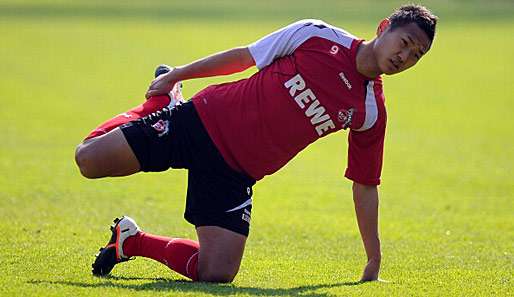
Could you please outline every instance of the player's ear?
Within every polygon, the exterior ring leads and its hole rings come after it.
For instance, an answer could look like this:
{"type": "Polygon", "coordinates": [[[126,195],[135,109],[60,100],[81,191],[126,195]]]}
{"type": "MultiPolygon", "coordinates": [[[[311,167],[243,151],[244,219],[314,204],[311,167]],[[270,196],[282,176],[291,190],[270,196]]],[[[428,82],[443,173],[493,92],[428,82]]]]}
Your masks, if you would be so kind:
{"type": "Polygon", "coordinates": [[[377,29],[377,33],[376,31],[377,36],[379,36],[390,26],[390,22],[388,18],[384,18],[380,23],[377,29]]]}

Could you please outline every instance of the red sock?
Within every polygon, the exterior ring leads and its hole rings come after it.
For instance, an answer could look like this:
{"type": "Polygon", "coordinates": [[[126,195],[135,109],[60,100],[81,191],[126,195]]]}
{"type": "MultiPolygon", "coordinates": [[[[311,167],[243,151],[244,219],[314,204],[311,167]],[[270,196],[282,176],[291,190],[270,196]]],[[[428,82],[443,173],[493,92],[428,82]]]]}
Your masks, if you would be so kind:
{"type": "Polygon", "coordinates": [[[143,232],[139,232],[134,236],[128,237],[123,244],[123,251],[126,256],[140,256],[153,259],[167,266],[171,269],[195,281],[199,280],[197,269],[198,259],[199,243],[195,241],[187,239],[172,238],[154,235],[143,232]]]}
{"type": "Polygon", "coordinates": [[[165,107],[169,105],[171,100],[166,94],[161,96],[156,96],[152,97],[147,100],[142,104],[126,112],[118,115],[111,119],[103,123],[90,133],[85,139],[85,140],[99,136],[105,134],[114,129],[124,124],[137,119],[144,117],[165,107]]]}

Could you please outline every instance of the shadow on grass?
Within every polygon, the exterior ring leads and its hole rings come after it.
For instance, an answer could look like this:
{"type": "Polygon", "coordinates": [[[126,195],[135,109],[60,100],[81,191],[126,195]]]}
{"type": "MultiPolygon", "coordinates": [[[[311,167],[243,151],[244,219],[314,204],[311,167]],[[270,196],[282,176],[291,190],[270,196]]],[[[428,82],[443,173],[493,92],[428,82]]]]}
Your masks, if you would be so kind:
{"type": "Polygon", "coordinates": [[[315,290],[345,286],[353,286],[363,284],[362,282],[344,282],[329,284],[312,285],[289,288],[269,288],[247,287],[242,287],[230,284],[201,283],[182,280],[177,280],[161,278],[116,277],[111,275],[110,277],[98,278],[101,282],[90,282],[58,281],[36,280],[29,281],[26,283],[37,285],[44,284],[72,286],[86,288],[117,288],[128,289],[138,291],[158,291],[185,292],[189,293],[194,292],[201,293],[205,293],[218,296],[224,296],[237,294],[241,294],[261,296],[291,296],[314,297],[329,297],[333,295],[326,293],[316,293],[315,290]],[[132,284],[124,283],[124,281],[135,281],[151,281],[141,284],[132,284]]]}

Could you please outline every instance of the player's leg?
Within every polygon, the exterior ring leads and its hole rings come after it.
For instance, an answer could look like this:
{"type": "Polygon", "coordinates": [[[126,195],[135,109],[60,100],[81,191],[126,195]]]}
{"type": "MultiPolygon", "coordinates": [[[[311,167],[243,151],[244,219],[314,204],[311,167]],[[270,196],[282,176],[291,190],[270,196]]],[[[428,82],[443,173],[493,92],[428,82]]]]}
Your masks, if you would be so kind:
{"type": "Polygon", "coordinates": [[[252,205],[251,190],[254,181],[238,177],[236,172],[230,179],[222,170],[218,171],[219,175],[213,175],[212,172],[197,171],[189,169],[189,184],[185,218],[196,227],[199,242],[191,240],[159,236],[140,231],[138,227],[127,219],[121,220],[122,227],[116,225],[112,228],[113,234],[108,244],[101,249],[93,265],[93,273],[97,275],[104,275],[109,273],[115,264],[125,261],[133,256],[140,256],[153,259],[167,266],[171,269],[195,281],[224,282],[231,282],[238,272],[243,254],[249,229],[252,205]]]}
{"type": "Polygon", "coordinates": [[[153,259],[167,266],[174,271],[195,281],[216,282],[231,282],[238,272],[243,254],[246,240],[246,236],[217,226],[203,226],[197,228],[199,242],[187,239],[166,237],[143,232],[131,218],[125,217],[116,220],[111,229],[112,233],[111,239],[105,247],[101,248],[93,265],[93,274],[100,276],[107,275],[117,263],[126,261],[134,256],[144,257],[153,259]]]}
{"type": "MultiPolygon", "coordinates": [[[[141,104],[104,122],[92,131],[90,133],[85,139],[86,140],[94,138],[98,136],[103,135],[120,126],[131,121],[139,119],[166,107],[170,108],[183,101],[184,99],[181,92],[182,86],[181,82],[178,82],[170,92],[169,94],[160,96],[153,96],[141,104]]],[[[157,67],[154,74],[155,77],[168,72],[172,70],[172,67],[162,64],[157,67]]]]}
{"type": "Polygon", "coordinates": [[[75,154],[75,161],[83,176],[89,178],[99,178],[109,176],[126,176],[140,171],[140,166],[139,162],[127,141],[121,129],[117,128],[105,134],[86,140],[77,147],[75,154]]]}
{"type": "MultiPolygon", "coordinates": [[[[140,171],[141,167],[137,159],[119,127],[129,122],[145,117],[166,107],[170,108],[183,100],[181,92],[181,85],[179,82],[168,95],[151,97],[142,104],[131,109],[106,121],[91,132],[82,143],[78,145],[75,154],[75,160],[83,176],[90,178],[97,178],[109,176],[123,176],[132,174],[140,171]]],[[[155,72],[155,77],[161,74],[171,71],[171,67],[164,65],[160,65],[155,72]]]]}
{"type": "Polygon", "coordinates": [[[185,218],[196,227],[199,241],[158,236],[143,232],[127,218],[120,221],[112,228],[113,234],[108,244],[100,251],[93,265],[93,274],[104,275],[109,273],[114,265],[124,261],[133,256],[141,256],[150,258],[160,262],[177,272],[194,280],[221,282],[230,282],[238,272],[249,230],[252,201],[252,187],[255,181],[245,175],[235,171],[227,165],[204,128],[192,102],[188,102],[149,119],[138,120],[130,123],[131,127],[123,128],[129,143],[135,147],[136,155],[142,166],[142,170],[150,168],[154,171],[161,165],[189,169],[188,185],[185,218]],[[138,150],[136,140],[141,137],[149,139],[138,150]],[[167,132],[171,137],[160,137],[167,132]]]}
{"type": "Polygon", "coordinates": [[[217,282],[231,282],[238,273],[244,250],[247,237],[241,234],[216,226],[203,226],[197,228],[197,232],[200,245],[198,264],[198,277],[200,281],[217,282]]]}

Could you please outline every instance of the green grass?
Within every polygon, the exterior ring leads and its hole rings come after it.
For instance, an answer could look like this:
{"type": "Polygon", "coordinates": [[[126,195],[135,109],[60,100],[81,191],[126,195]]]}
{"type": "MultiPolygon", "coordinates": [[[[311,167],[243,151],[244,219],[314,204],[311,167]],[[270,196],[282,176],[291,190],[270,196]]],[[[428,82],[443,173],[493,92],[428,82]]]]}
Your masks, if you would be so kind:
{"type": "MultiPolygon", "coordinates": [[[[240,273],[231,285],[192,284],[156,262],[141,259],[118,266],[110,279],[92,278],[89,267],[96,249],[108,238],[107,225],[113,217],[124,213],[135,217],[144,229],[157,234],[194,238],[194,229],[182,219],[186,182],[185,170],[114,179],[86,180],[80,176],[73,162],[74,147],[98,122],[141,102],[156,63],[180,64],[229,47],[246,44],[292,20],[305,17],[322,18],[369,39],[379,18],[398,5],[400,1],[360,2],[328,1],[325,6],[305,1],[285,1],[270,12],[272,2],[198,1],[148,4],[110,1],[107,7],[99,1],[1,1],[0,6],[0,124],[1,128],[0,158],[0,295],[11,296],[230,296],[468,296],[513,295],[514,255],[514,133],[513,100],[514,5],[509,1],[427,1],[442,18],[433,49],[414,70],[384,80],[389,115],[381,196],[381,234],[383,246],[382,277],[391,283],[356,284],[365,260],[353,212],[350,182],[342,177],[346,161],[346,132],[325,138],[308,148],[281,171],[256,185],[251,233],[240,273]]],[[[185,82],[185,93],[189,97],[205,85],[228,78],[185,82]]]]}

